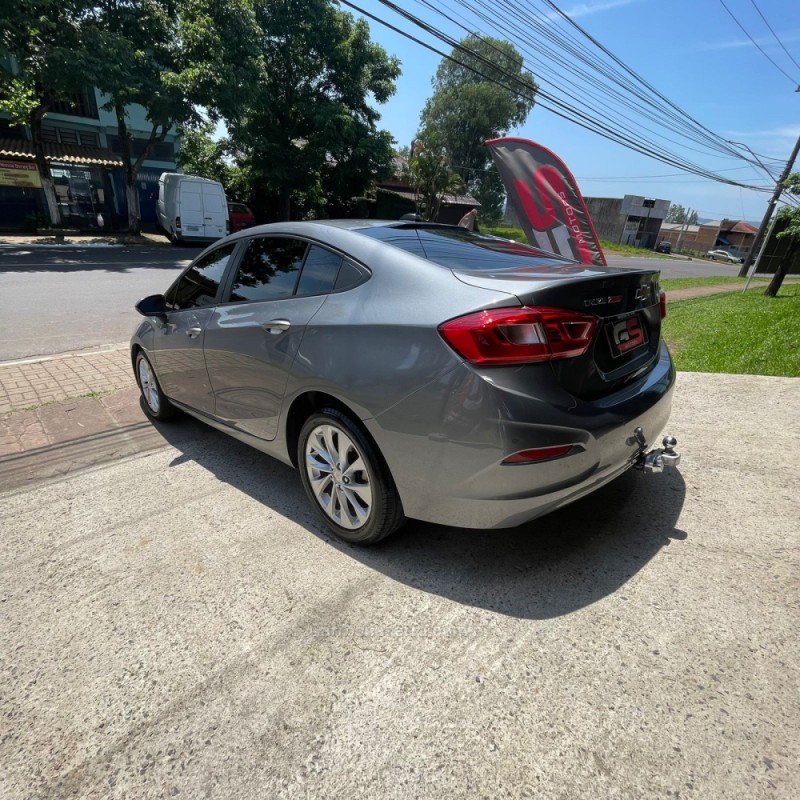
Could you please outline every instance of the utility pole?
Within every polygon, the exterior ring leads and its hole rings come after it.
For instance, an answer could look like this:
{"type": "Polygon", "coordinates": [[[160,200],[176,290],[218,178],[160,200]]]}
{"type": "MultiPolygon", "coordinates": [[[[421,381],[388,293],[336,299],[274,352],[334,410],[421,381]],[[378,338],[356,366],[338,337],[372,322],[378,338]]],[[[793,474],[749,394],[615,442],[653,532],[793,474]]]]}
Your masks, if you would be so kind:
{"type": "Polygon", "coordinates": [[[793,168],[795,161],[800,150],[800,135],[797,141],[784,169],[779,177],[772,197],[769,202],[767,209],[751,248],[746,257],[739,272],[739,277],[746,277],[755,255],[759,254],[762,237],[763,238],[783,189],[783,184],[793,168]]]}
{"type": "Polygon", "coordinates": [[[691,220],[692,210],[688,208],[681,231],[679,235],[676,247],[676,252],[680,253],[683,240],[685,234],[687,229],[689,218],[691,220]]]}

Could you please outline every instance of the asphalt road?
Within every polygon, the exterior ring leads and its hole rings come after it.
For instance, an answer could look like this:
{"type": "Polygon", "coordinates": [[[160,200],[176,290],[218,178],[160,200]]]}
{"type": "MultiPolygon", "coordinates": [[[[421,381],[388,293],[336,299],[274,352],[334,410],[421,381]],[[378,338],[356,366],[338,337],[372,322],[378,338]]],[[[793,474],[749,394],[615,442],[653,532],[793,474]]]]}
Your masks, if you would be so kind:
{"type": "Polygon", "coordinates": [[[798,379],[680,374],[671,424],[684,458],[680,470],[653,476],[632,472],[569,508],[512,531],[483,532],[414,523],[374,549],[343,546],[327,536],[309,511],[296,472],[191,419],[164,427],[165,447],[152,453],[0,496],[0,764],[0,795],[6,800],[65,798],[442,798],[459,798],[793,800],[800,796],[800,559],[796,411],[800,398],[798,379]]]}
{"type": "Polygon", "coordinates": [[[128,341],[140,317],[132,306],[143,296],[165,290],[186,264],[199,253],[198,249],[138,246],[116,247],[67,247],[35,248],[0,246],[0,361],[4,361],[83,349],[128,341]]]}
{"type": "MultiPolygon", "coordinates": [[[[30,248],[15,246],[0,246],[0,362],[125,342],[129,339],[139,317],[133,308],[136,301],[149,294],[164,291],[183,267],[201,251],[197,248],[191,249],[153,246],[105,247],[70,247],[30,248]]],[[[709,262],[611,256],[609,265],[630,268],[660,269],[663,277],[737,275],[738,266],[709,262]]]]}

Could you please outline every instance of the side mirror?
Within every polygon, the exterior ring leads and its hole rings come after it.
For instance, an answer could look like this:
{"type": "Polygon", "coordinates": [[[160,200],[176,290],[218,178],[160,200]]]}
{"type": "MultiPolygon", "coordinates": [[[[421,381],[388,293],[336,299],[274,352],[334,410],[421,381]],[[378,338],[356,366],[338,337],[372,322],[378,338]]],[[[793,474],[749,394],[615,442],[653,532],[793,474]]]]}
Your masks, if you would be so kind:
{"type": "Polygon", "coordinates": [[[166,313],[167,309],[164,295],[160,294],[156,294],[144,298],[135,305],[135,309],[144,316],[151,317],[155,317],[159,319],[163,322],[167,321],[166,313]]]}

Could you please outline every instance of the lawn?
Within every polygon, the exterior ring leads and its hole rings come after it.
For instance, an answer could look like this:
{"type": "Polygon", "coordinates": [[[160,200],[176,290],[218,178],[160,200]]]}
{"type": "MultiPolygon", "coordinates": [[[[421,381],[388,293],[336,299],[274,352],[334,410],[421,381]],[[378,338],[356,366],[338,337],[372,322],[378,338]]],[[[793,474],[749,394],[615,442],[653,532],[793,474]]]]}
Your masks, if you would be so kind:
{"type": "MultiPolygon", "coordinates": [[[[733,276],[710,276],[704,277],[666,278],[659,281],[661,288],[668,292],[690,288],[722,285],[727,284],[738,284],[743,288],[746,282],[746,279],[733,276]]],[[[754,285],[761,285],[764,279],[758,279],[760,280],[751,282],[751,287],[754,285]]]]}
{"type": "Polygon", "coordinates": [[[734,292],[691,299],[670,303],[663,331],[678,369],[684,371],[715,372],[800,377],[800,284],[784,284],[777,298],[766,298],[761,290],[746,293],[734,292]]]}

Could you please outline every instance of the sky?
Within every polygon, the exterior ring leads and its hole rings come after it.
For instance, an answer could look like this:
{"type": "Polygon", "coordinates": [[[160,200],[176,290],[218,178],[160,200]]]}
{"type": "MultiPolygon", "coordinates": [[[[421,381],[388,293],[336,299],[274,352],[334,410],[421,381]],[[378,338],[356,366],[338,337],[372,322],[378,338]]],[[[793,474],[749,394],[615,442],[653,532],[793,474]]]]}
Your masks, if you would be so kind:
{"type": "MultiPolygon", "coordinates": [[[[764,161],[776,176],[782,170],[800,133],[800,69],[791,59],[800,64],[800,2],[796,0],[724,0],[641,0],[556,0],[559,7],[638,74],[709,129],[726,139],[741,142],[772,161],[764,161]],[[762,50],[752,43],[723,6],[727,6],[762,50]],[[759,9],[789,54],[784,51],[759,15],[759,9]]],[[[759,222],[767,206],[768,194],[718,183],[680,170],[606,140],[537,106],[523,125],[509,134],[531,139],[556,152],[573,172],[584,196],[620,197],[631,194],[662,198],[695,210],[702,219],[733,218],[759,222]]],[[[368,19],[372,39],[401,60],[403,73],[394,96],[380,107],[381,127],[391,132],[399,146],[409,145],[417,130],[420,112],[431,91],[431,81],[441,57],[368,19]]],[[[762,171],[717,153],[693,152],[681,147],[678,152],[704,167],[744,183],[775,186],[762,171]]],[[[397,0],[397,4],[458,39],[471,24],[469,16],[444,18],[431,9],[444,7],[435,0],[397,0]]],[[[448,51],[447,47],[404,21],[376,0],[353,0],[358,6],[448,51]]],[[[504,27],[512,27],[500,1],[484,0],[482,7],[504,27]]],[[[496,35],[481,21],[481,33],[496,35]]]]}

